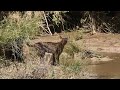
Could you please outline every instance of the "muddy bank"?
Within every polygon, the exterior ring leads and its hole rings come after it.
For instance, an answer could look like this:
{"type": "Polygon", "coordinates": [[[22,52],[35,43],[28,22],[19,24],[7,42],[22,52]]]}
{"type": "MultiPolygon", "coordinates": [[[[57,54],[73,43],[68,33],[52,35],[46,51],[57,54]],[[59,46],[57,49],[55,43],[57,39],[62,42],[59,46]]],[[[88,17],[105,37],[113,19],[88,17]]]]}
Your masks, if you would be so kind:
{"type": "Polygon", "coordinates": [[[94,57],[90,59],[93,63],[88,65],[87,67],[86,65],[86,70],[85,75],[87,72],[87,77],[85,78],[102,79],[114,79],[118,78],[119,80],[120,76],[120,35],[118,34],[99,34],[99,33],[95,35],[90,36],[92,35],[83,36],[85,37],[81,40],[83,41],[79,41],[75,42],[78,43],[83,42],[85,49],[93,51],[96,53],[98,53],[103,56],[105,57],[99,58],[99,59],[94,57]]]}

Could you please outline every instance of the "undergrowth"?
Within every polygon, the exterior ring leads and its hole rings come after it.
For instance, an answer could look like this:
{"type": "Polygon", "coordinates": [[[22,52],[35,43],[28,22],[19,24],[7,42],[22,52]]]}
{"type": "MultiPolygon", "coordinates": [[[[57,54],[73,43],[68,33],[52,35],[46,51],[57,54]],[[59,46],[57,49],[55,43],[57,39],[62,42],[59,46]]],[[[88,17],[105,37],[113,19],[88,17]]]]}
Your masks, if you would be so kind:
{"type": "MultiPolygon", "coordinates": [[[[19,12],[12,12],[14,13],[11,13],[6,17],[3,18],[5,19],[0,22],[0,45],[4,50],[5,52],[7,49],[11,50],[9,49],[13,50],[11,52],[14,54],[20,54],[18,55],[22,54],[20,53],[22,45],[24,41],[29,41],[31,39],[35,38],[35,36],[40,35],[40,34],[42,30],[41,31],[39,27],[43,24],[39,24],[42,22],[41,18],[38,18],[41,16],[36,15],[32,16],[31,14],[27,14],[31,12],[27,12],[27,13],[23,15],[19,12]]],[[[6,54],[3,51],[4,55],[6,54]]],[[[20,57],[22,57],[21,55],[20,57]]]]}

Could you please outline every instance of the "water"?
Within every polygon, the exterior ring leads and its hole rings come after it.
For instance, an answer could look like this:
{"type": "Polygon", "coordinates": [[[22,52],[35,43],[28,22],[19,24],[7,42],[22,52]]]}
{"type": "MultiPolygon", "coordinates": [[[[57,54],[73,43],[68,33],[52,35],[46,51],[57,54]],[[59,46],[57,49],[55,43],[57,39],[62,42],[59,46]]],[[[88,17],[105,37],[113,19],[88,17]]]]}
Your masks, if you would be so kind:
{"type": "Polygon", "coordinates": [[[90,74],[94,74],[90,76],[92,77],[95,78],[93,77],[100,79],[120,79],[120,53],[100,53],[103,55],[107,56],[112,59],[114,59],[112,61],[108,61],[108,62],[95,65],[90,65],[87,67],[90,74]]]}

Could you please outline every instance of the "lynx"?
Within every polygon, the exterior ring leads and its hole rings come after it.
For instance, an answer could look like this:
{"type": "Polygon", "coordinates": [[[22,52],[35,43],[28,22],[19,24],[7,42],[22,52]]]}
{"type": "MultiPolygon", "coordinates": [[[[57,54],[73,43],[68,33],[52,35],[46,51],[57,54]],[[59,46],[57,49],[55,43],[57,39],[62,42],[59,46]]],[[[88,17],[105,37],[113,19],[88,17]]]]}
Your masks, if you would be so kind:
{"type": "Polygon", "coordinates": [[[59,57],[62,52],[64,47],[67,42],[67,38],[61,38],[61,42],[54,42],[56,43],[50,42],[40,42],[35,44],[37,45],[35,45],[37,48],[39,52],[38,51],[38,55],[42,58],[39,58],[44,62],[46,57],[49,58],[45,55],[49,55],[50,58],[49,61],[46,61],[53,65],[55,65],[59,64],[59,57]]]}

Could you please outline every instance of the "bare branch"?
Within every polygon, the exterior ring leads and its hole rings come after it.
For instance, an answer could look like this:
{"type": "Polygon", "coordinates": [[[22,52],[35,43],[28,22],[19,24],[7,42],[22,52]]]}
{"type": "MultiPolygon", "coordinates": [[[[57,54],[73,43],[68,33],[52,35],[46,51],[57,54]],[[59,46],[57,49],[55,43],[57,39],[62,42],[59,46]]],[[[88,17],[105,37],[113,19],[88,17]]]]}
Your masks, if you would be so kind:
{"type": "Polygon", "coordinates": [[[43,12],[43,13],[45,20],[47,27],[48,30],[51,35],[52,35],[51,31],[49,27],[47,19],[44,11],[43,12]]]}

